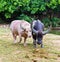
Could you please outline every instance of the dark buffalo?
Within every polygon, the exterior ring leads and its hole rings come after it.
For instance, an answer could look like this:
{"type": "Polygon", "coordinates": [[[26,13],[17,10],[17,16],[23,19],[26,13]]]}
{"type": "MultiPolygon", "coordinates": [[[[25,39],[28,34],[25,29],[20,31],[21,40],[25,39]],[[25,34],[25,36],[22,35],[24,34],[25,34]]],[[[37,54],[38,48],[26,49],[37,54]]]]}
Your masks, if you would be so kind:
{"type": "Polygon", "coordinates": [[[43,41],[42,43],[43,35],[44,35],[48,33],[50,31],[51,27],[48,28],[48,30],[44,31],[44,24],[39,20],[34,20],[31,24],[32,31],[33,43],[35,48],[37,44],[40,45],[41,44],[42,49],[43,47],[43,41]]]}

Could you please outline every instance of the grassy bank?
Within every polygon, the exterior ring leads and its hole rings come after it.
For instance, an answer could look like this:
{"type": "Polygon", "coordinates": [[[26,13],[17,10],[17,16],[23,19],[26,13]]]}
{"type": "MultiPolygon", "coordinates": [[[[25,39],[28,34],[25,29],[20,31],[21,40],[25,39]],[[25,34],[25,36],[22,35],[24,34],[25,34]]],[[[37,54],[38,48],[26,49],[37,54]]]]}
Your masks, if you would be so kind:
{"type": "Polygon", "coordinates": [[[32,39],[31,38],[29,39],[28,37],[27,41],[27,45],[25,48],[23,45],[23,40],[21,44],[16,43],[18,44],[13,44],[13,38],[9,28],[0,28],[0,62],[35,62],[33,61],[40,62],[60,62],[60,35],[58,35],[50,33],[44,36],[43,40],[44,46],[44,48],[42,48],[39,46],[38,45],[37,49],[35,49],[33,48],[32,39]]]}

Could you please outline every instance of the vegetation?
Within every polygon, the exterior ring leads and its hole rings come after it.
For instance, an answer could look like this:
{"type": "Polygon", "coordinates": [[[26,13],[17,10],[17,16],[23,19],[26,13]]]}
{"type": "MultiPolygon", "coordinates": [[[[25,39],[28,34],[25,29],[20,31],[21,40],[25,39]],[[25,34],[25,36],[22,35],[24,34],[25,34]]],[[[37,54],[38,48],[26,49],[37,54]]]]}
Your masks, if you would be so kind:
{"type": "Polygon", "coordinates": [[[51,21],[49,18],[45,17],[46,18],[42,19],[42,21],[47,28],[51,23],[52,25],[52,27],[59,27],[60,25],[60,19],[56,17],[51,18],[51,21]]]}
{"type": "MultiPolygon", "coordinates": [[[[43,18],[44,17],[46,16],[51,21],[52,18],[55,18],[55,17],[58,18],[60,13],[59,10],[60,11],[60,0],[2,0],[0,1],[0,17],[3,20],[8,22],[11,22],[12,20],[14,20],[14,19],[19,19],[20,18],[20,19],[24,19],[30,22],[31,21],[31,18],[34,18],[34,16],[36,16],[37,15],[42,20],[42,19],[45,19],[43,18]],[[26,18],[21,17],[22,13],[24,17],[26,17],[26,18]],[[58,14],[58,15],[57,14],[58,14]]],[[[52,25],[56,23],[55,20],[52,22],[52,25]]],[[[60,22],[58,23],[59,26],[60,22]]],[[[56,25],[57,26],[57,24],[56,25]]],[[[55,25],[54,25],[55,26],[55,25]]]]}

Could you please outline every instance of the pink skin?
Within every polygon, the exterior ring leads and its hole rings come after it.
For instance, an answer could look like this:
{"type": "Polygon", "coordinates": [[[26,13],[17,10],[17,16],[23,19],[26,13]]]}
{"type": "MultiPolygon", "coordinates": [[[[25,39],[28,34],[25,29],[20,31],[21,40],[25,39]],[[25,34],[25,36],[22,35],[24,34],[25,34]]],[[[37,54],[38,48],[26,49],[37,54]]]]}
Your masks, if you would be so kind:
{"type": "Polygon", "coordinates": [[[23,20],[15,20],[11,22],[10,27],[14,40],[14,43],[17,43],[16,39],[18,35],[20,39],[19,43],[20,42],[21,42],[23,36],[24,38],[24,46],[26,46],[26,41],[27,37],[31,37],[31,32],[30,23],[27,22],[23,20]],[[24,31],[25,28],[27,30],[25,31],[24,31]],[[27,36],[25,36],[26,33],[27,36]],[[21,28],[21,26],[22,26],[22,27],[21,28]],[[23,34],[23,35],[22,36],[22,34],[23,34]],[[23,28],[24,28],[24,29],[23,29],[23,28]]]}

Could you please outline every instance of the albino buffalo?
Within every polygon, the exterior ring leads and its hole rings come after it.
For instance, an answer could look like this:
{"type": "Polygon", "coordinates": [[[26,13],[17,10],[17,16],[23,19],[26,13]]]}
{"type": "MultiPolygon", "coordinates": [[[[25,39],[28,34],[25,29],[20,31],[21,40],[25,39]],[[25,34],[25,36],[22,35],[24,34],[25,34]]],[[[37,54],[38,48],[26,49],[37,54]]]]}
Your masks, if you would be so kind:
{"type": "Polygon", "coordinates": [[[19,36],[20,40],[19,42],[21,42],[23,36],[24,38],[24,46],[26,46],[26,41],[27,37],[31,37],[31,32],[30,23],[26,22],[28,21],[22,20],[15,20],[11,22],[10,28],[14,39],[14,43],[16,43],[16,37],[19,36]]]}

